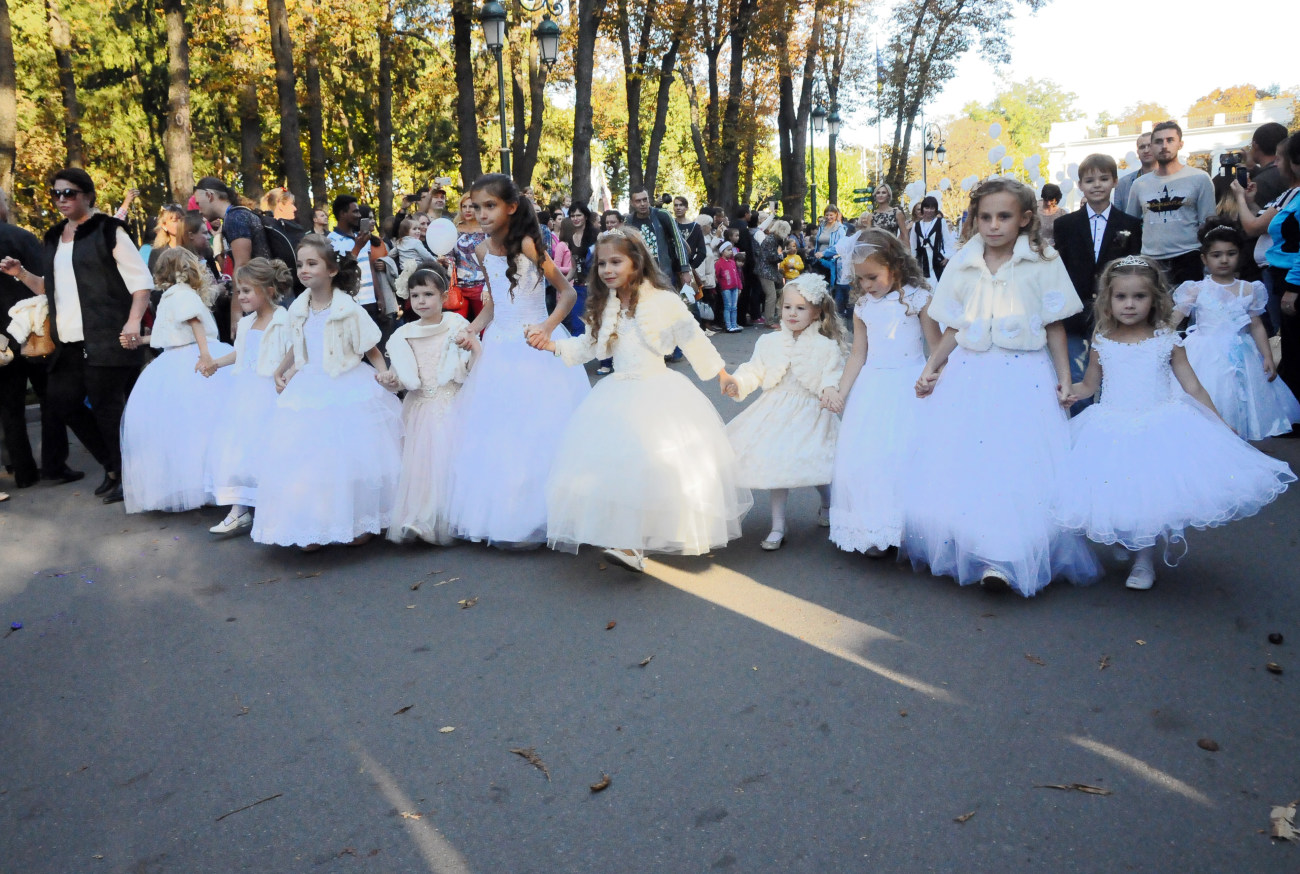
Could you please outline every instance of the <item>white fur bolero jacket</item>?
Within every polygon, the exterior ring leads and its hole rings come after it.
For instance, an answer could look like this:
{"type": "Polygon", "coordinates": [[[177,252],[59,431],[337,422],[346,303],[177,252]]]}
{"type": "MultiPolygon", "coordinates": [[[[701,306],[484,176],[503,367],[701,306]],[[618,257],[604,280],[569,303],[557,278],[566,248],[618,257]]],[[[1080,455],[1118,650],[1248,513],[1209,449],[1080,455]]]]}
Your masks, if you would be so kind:
{"type": "Polygon", "coordinates": [[[736,370],[734,376],[738,384],[740,401],[759,388],[770,390],[780,383],[787,371],[791,371],[796,380],[815,397],[819,397],[825,388],[838,386],[845,362],[844,353],[839,343],[819,332],[815,326],[810,326],[797,337],[783,324],[779,332],[770,333],[760,338],[755,345],[751,359],[736,370]]]}
{"type": "Polygon", "coordinates": [[[250,313],[244,316],[238,324],[234,345],[236,356],[233,372],[241,372],[253,366],[258,376],[272,377],[286,354],[292,346],[289,326],[290,320],[288,311],[281,307],[276,307],[270,321],[263,330],[263,335],[259,345],[257,360],[249,363],[246,358],[247,336],[257,318],[257,313],[250,313]]]}
{"type": "MultiPolygon", "coordinates": [[[[320,362],[328,375],[337,376],[355,367],[366,353],[381,341],[382,333],[371,317],[353,297],[334,288],[324,333],[324,361],[320,362]]],[[[309,316],[309,291],[298,296],[289,309],[290,330],[296,367],[302,367],[307,361],[304,328],[309,316]]]]}
{"type": "Polygon", "coordinates": [[[468,321],[456,313],[444,311],[440,324],[427,326],[415,322],[403,325],[392,334],[387,344],[387,352],[390,359],[391,369],[396,375],[402,388],[411,391],[421,389],[422,385],[415,355],[408,340],[430,337],[439,337],[443,346],[435,379],[438,387],[454,382],[463,383],[467,375],[471,356],[470,351],[462,349],[455,343],[457,335],[469,325],[468,321]]]}

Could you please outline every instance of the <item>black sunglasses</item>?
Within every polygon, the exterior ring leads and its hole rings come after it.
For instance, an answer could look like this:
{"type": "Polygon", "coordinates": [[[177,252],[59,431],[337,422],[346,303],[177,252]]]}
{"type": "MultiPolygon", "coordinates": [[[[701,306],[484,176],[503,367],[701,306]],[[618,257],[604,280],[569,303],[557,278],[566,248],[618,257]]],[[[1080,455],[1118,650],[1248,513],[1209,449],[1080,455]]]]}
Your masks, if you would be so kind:
{"type": "Polygon", "coordinates": [[[76,195],[84,193],[82,190],[73,188],[66,188],[62,189],[50,189],[50,197],[55,200],[64,199],[74,199],[76,195]]]}

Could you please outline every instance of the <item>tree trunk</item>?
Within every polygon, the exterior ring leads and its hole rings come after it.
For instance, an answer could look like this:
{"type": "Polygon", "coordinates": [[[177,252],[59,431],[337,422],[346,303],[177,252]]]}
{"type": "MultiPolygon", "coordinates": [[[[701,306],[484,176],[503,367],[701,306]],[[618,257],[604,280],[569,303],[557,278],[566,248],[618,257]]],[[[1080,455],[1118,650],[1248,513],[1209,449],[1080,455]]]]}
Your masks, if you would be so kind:
{"type": "Polygon", "coordinates": [[[788,61],[789,53],[785,35],[793,29],[793,16],[787,20],[789,26],[781,30],[777,52],[780,59],[780,110],[778,118],[778,144],[781,155],[783,208],[786,215],[802,219],[805,198],[808,191],[807,177],[804,172],[807,161],[805,134],[810,116],[816,66],[821,38],[825,0],[815,0],[813,7],[813,22],[805,47],[799,95],[796,103],[793,84],[793,71],[788,61]]]}
{"type": "Polygon", "coordinates": [[[240,120],[242,192],[248,197],[256,199],[262,195],[262,174],[263,170],[261,158],[262,132],[261,116],[259,111],[256,81],[250,80],[241,89],[238,100],[238,107],[240,120]]]}
{"type": "Polygon", "coordinates": [[[514,79],[514,109],[515,125],[512,174],[517,184],[522,188],[531,185],[538,157],[543,126],[545,105],[544,90],[546,74],[541,64],[537,41],[529,37],[527,42],[528,48],[517,67],[513,67],[514,79]],[[524,79],[527,75],[527,105],[524,100],[524,79]]]}
{"type": "Polygon", "coordinates": [[[638,191],[644,184],[644,173],[642,155],[642,135],[640,123],[640,105],[649,53],[654,4],[644,3],[635,55],[631,41],[631,29],[632,23],[628,0],[619,0],[618,25],[618,34],[623,56],[625,72],[625,90],[628,115],[627,146],[628,192],[638,191]]]}
{"type": "Polygon", "coordinates": [[[393,138],[392,107],[393,88],[392,77],[392,4],[389,3],[378,29],[378,85],[377,168],[379,179],[379,209],[376,224],[393,214],[393,138]]]}
{"type": "Polygon", "coordinates": [[[17,106],[16,94],[16,70],[12,39],[11,23],[7,0],[0,0],[0,188],[12,198],[16,152],[17,106]]]}
{"type": "Polygon", "coordinates": [[[692,1],[687,1],[674,24],[668,46],[660,61],[658,91],[656,97],[655,114],[648,146],[645,176],[646,186],[652,193],[656,191],[660,149],[666,132],[666,124],[674,72],[677,63],[678,55],[692,11],[692,1]]]}
{"type": "Polygon", "coordinates": [[[318,39],[314,0],[303,0],[302,6],[304,19],[306,108],[306,114],[308,130],[311,201],[314,207],[325,207],[328,201],[328,191],[325,176],[325,161],[323,141],[323,106],[320,71],[318,56],[318,39]]]}
{"type": "Polygon", "coordinates": [[[700,122],[700,114],[697,90],[688,64],[684,64],[680,71],[686,89],[690,115],[690,126],[693,146],[695,151],[705,189],[706,202],[712,204],[717,203],[717,186],[716,173],[706,149],[700,122]]]}
{"type": "Polygon", "coordinates": [[[296,218],[300,225],[310,228],[311,210],[309,197],[307,172],[302,152],[294,70],[292,39],[284,0],[267,0],[273,54],[275,59],[277,89],[281,119],[280,135],[282,158],[290,191],[294,194],[297,209],[296,218]]]}
{"type": "Polygon", "coordinates": [[[77,87],[72,64],[72,38],[69,26],[62,17],[57,0],[46,0],[46,13],[50,31],[50,37],[55,56],[58,78],[64,109],[66,164],[71,167],[82,167],[84,163],[84,150],[80,126],[80,107],[77,95],[77,87]]]}
{"type": "Polygon", "coordinates": [[[737,204],[740,170],[741,149],[740,112],[742,99],[745,46],[758,0],[737,0],[731,23],[729,38],[730,49],[728,93],[721,129],[719,189],[722,207],[730,213],[737,204]]]}
{"type": "Polygon", "coordinates": [[[606,0],[578,0],[577,12],[578,22],[577,42],[574,55],[575,95],[575,106],[572,163],[571,196],[574,203],[588,204],[592,196],[590,143],[593,136],[593,113],[591,103],[591,81],[593,73],[595,44],[606,0]]]}
{"type": "Polygon", "coordinates": [[[183,0],[167,0],[163,3],[167,34],[169,84],[166,123],[163,135],[163,146],[167,166],[169,194],[173,202],[183,204],[189,201],[194,182],[193,157],[192,153],[188,39],[183,0]]]}
{"type": "MultiPolygon", "coordinates": [[[[468,189],[470,184],[482,174],[478,125],[476,115],[472,45],[475,11],[470,0],[454,0],[452,7],[454,69],[457,91],[456,113],[459,141],[459,150],[463,191],[468,189]]],[[[579,79],[578,92],[581,96],[583,83],[579,79]]],[[[589,105],[590,81],[586,83],[589,105]]]]}

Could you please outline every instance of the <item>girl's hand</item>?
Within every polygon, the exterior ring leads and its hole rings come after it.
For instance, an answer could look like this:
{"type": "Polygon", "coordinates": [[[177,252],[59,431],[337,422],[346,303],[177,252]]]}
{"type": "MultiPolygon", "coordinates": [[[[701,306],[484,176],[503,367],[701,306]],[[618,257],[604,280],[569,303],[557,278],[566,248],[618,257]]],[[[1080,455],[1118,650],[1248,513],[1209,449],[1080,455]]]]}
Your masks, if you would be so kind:
{"type": "Polygon", "coordinates": [[[276,375],[275,380],[277,393],[281,393],[296,373],[297,368],[295,367],[284,373],[276,375]]]}
{"type": "Polygon", "coordinates": [[[735,399],[739,399],[739,388],[737,380],[724,369],[718,373],[719,386],[722,393],[726,396],[735,399]]]}
{"type": "Polygon", "coordinates": [[[463,328],[458,334],[454,341],[458,347],[468,350],[473,349],[471,338],[473,333],[463,328]]]}
{"type": "Polygon", "coordinates": [[[1263,361],[1263,368],[1269,382],[1274,381],[1278,375],[1276,365],[1271,356],[1268,356],[1263,361]]]}
{"type": "Polygon", "coordinates": [[[1067,410],[1080,399],[1072,391],[1072,386],[1058,384],[1056,391],[1058,402],[1063,408],[1067,410]]]}
{"type": "Polygon", "coordinates": [[[837,414],[841,414],[844,409],[844,401],[838,389],[833,387],[827,387],[822,393],[820,403],[821,408],[825,409],[837,414]]]}
{"type": "MultiPolygon", "coordinates": [[[[540,351],[549,352],[554,352],[556,347],[555,342],[548,337],[541,331],[537,331],[527,335],[526,339],[529,346],[540,351]]],[[[472,347],[470,351],[474,351],[472,347]]]]}
{"type": "Polygon", "coordinates": [[[397,375],[390,369],[376,373],[375,378],[378,384],[390,391],[396,391],[399,389],[397,375]]]}
{"type": "Polygon", "coordinates": [[[938,378],[938,373],[934,372],[927,366],[917,381],[915,387],[915,393],[918,398],[922,398],[926,397],[932,393],[937,382],[938,378]]]}
{"type": "Polygon", "coordinates": [[[197,361],[195,367],[195,372],[199,373],[205,377],[211,377],[218,369],[214,360],[208,355],[201,355],[197,361]]]}
{"type": "Polygon", "coordinates": [[[0,271],[13,277],[19,276],[23,270],[23,265],[18,259],[7,256],[0,260],[0,271]]]}

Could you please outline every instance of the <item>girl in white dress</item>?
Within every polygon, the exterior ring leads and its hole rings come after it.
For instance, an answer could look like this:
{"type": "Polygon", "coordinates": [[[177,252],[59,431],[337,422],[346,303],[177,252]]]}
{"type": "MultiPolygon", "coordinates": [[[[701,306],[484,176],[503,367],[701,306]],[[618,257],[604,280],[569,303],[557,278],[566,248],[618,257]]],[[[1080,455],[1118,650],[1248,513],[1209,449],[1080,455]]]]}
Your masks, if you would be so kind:
{"type": "Polygon", "coordinates": [[[1071,388],[1074,396],[1085,399],[1102,387],[1101,400],[1070,421],[1072,448],[1060,485],[1059,518],[1067,527],[1101,543],[1120,545],[1138,554],[1126,584],[1131,589],[1149,590],[1155,580],[1154,559],[1158,539],[1170,545],[1182,542],[1186,527],[1205,528],[1253,515],[1296,479],[1286,464],[1261,453],[1235,436],[1214,413],[1214,401],[1201,385],[1177,336],[1168,326],[1172,305],[1162,275],[1153,261],[1138,255],[1112,262],[1101,275],[1095,309],[1097,326],[1085,379],[1071,388]]]}
{"type": "Polygon", "coordinates": [[[824,404],[839,383],[844,365],[844,329],[828,284],[817,274],[805,274],[785,284],[781,302],[780,332],[759,337],[750,360],[735,370],[734,383],[725,387],[725,393],[738,402],[761,387],[763,395],[728,424],[725,431],[740,462],[739,484],[750,489],[770,489],[771,530],[759,547],[772,552],[782,546],[786,530],[786,505],[791,488],[814,486],[820,494],[819,524],[829,525],[830,484],[839,424],[838,416],[824,404]]]}
{"type": "Polygon", "coordinates": [[[1289,432],[1300,419],[1300,404],[1285,383],[1277,377],[1277,371],[1261,316],[1267,307],[1268,293],[1262,283],[1237,280],[1236,272],[1244,238],[1232,225],[1207,225],[1201,229],[1201,255],[1209,276],[1197,282],[1185,282],[1174,292],[1174,317],[1170,326],[1175,329],[1185,318],[1194,317],[1196,323],[1188,330],[1185,345],[1187,358],[1226,423],[1243,438],[1254,441],[1289,432]]]}
{"type": "Polygon", "coordinates": [[[930,291],[918,264],[896,235],[871,228],[854,237],[840,258],[853,277],[853,347],[838,386],[830,395],[829,408],[843,414],[831,488],[830,538],[841,549],[878,557],[901,542],[903,516],[902,496],[910,481],[906,462],[912,446],[916,410],[920,404],[914,386],[925,364],[925,347],[936,348],[941,337],[938,327],[928,314],[930,291]]]}
{"type": "Polygon", "coordinates": [[[340,258],[325,238],[308,234],[297,247],[297,274],[306,291],[297,297],[288,310],[291,347],[273,375],[280,393],[264,444],[252,538],[257,542],[299,547],[311,552],[326,543],[362,544],[388,526],[400,472],[400,404],[371,377],[387,370],[378,346],[382,334],[366,310],[354,301],[361,274],[354,260],[340,258]]]}
{"type": "Polygon", "coordinates": [[[680,347],[700,379],[717,378],[724,391],[734,383],[722,360],[650,254],[643,238],[633,230],[617,229],[600,234],[595,248],[585,316],[586,334],[556,342],[540,327],[530,332],[529,343],[570,365],[614,357],[615,374],[599,382],[574,414],[561,440],[571,450],[558,457],[547,485],[547,541],[552,548],[574,553],[584,543],[606,548],[605,556],[631,570],[642,571],[645,551],[700,555],[740,537],[741,521],[753,502],[749,491],[739,484],[736,461],[719,416],[711,402],[682,375],[666,367],[664,358],[680,347]]]}
{"type": "Polygon", "coordinates": [[[402,412],[404,432],[401,475],[387,537],[396,543],[417,540],[445,546],[453,541],[447,516],[447,483],[450,472],[454,434],[454,401],[481,348],[476,334],[469,334],[470,350],[463,349],[455,342],[468,323],[461,315],[441,309],[449,282],[441,270],[419,269],[410,276],[407,286],[409,304],[419,320],[399,327],[386,344],[392,367],[377,379],[390,391],[407,390],[402,412]]]}
{"type": "Polygon", "coordinates": [[[449,496],[449,522],[455,536],[509,548],[534,548],[547,540],[546,481],[560,452],[584,452],[594,434],[566,445],[560,439],[570,419],[591,388],[585,371],[566,367],[559,361],[532,354],[525,339],[525,330],[534,327],[557,340],[570,336],[561,324],[576,300],[575,292],[547,254],[533,206],[508,176],[490,173],[474,181],[470,193],[486,238],[475,251],[487,274],[482,311],[460,335],[461,348],[470,348],[470,335],[483,332],[482,355],[461,391],[449,496]],[[544,278],[556,288],[556,307],[547,315],[544,278]]]}
{"type": "Polygon", "coordinates": [[[253,258],[238,269],[235,275],[238,302],[245,315],[239,322],[233,352],[213,361],[202,372],[211,378],[220,368],[230,367],[231,388],[223,410],[217,418],[207,459],[206,486],[218,503],[231,505],[224,520],[208,530],[215,534],[227,535],[251,529],[257,491],[258,472],[264,452],[266,434],[276,407],[277,395],[274,372],[291,347],[288,312],[277,303],[294,285],[287,265],[264,258],[253,258]]]}
{"type": "Polygon", "coordinates": [[[150,346],[164,351],[143,370],[129,396],[122,419],[123,486],[126,513],[190,510],[211,502],[212,496],[205,486],[205,463],[210,439],[230,385],[226,374],[210,381],[201,374],[215,356],[225,355],[231,348],[218,340],[218,330],[209,306],[216,295],[199,260],[186,249],[170,249],[159,258],[154,275],[157,286],[166,288],[158,304],[150,346]]]}
{"type": "Polygon", "coordinates": [[[1013,589],[1029,597],[1060,575],[1078,584],[1096,579],[1101,569],[1083,537],[1063,530],[1053,518],[1053,506],[1069,449],[1069,431],[1062,403],[1068,406],[1070,383],[1063,319],[1083,309],[1066,270],[1038,233],[1035,193],[1020,182],[998,177],[986,181],[972,191],[969,212],[978,230],[952,258],[930,302],[929,315],[946,328],[915,386],[921,402],[914,433],[915,454],[906,466],[910,480],[904,495],[904,531],[900,552],[937,575],[955,577],[961,585],[980,582],[991,590],[1013,589]]]}

